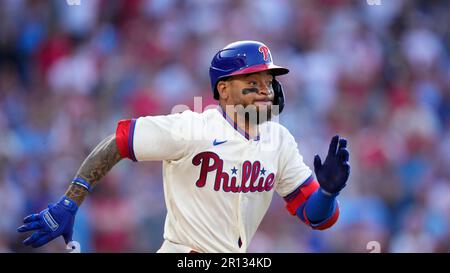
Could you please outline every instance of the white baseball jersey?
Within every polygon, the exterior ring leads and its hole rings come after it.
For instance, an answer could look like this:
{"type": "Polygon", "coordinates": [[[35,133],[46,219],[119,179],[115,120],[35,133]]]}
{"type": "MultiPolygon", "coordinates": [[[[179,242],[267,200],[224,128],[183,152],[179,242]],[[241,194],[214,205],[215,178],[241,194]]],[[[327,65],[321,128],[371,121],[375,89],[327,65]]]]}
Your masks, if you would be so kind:
{"type": "Polygon", "coordinates": [[[251,137],[238,127],[228,115],[220,107],[200,113],[189,111],[177,114],[141,117],[135,120],[125,120],[119,122],[116,133],[116,141],[121,155],[137,161],[163,160],[163,177],[165,200],[167,208],[163,245],[158,252],[189,252],[193,250],[199,252],[246,252],[248,246],[271,202],[275,190],[282,197],[287,196],[312,177],[312,171],[304,164],[303,159],[298,150],[296,141],[286,128],[275,122],[267,122],[259,126],[259,136],[251,137]]]}

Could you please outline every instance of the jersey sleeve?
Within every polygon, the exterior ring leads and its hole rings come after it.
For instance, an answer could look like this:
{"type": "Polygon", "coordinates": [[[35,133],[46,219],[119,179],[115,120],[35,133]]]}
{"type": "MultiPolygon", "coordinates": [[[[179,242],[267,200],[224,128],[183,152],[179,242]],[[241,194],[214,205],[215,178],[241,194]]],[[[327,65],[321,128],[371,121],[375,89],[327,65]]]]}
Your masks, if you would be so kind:
{"type": "Polygon", "coordinates": [[[304,163],[303,158],[299,151],[297,143],[292,135],[286,130],[283,139],[283,145],[281,149],[280,162],[280,170],[279,179],[276,188],[277,193],[282,197],[283,197],[286,203],[286,207],[291,214],[295,215],[298,208],[304,204],[311,194],[315,192],[319,188],[319,184],[315,179],[310,168],[304,163]]]}
{"type": "Polygon", "coordinates": [[[312,172],[310,168],[303,162],[303,158],[299,151],[298,146],[293,136],[285,129],[285,134],[283,138],[283,144],[281,148],[280,163],[280,170],[278,182],[276,188],[277,193],[281,196],[285,197],[296,190],[301,184],[308,182],[311,177],[312,179],[312,172]]]}
{"type": "Polygon", "coordinates": [[[151,116],[141,117],[137,119],[120,120],[117,125],[116,132],[116,143],[120,153],[123,158],[128,158],[134,161],[167,160],[177,160],[185,156],[189,148],[189,139],[185,137],[189,135],[190,124],[192,124],[191,115],[187,111],[182,113],[162,116],[151,116]]]}

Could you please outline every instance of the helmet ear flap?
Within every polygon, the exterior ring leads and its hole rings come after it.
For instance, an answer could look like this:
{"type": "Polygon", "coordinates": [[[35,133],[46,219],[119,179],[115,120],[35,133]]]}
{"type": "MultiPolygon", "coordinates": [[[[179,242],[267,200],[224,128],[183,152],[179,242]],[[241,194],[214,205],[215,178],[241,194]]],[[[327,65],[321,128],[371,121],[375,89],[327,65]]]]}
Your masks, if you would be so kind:
{"type": "Polygon", "coordinates": [[[285,104],[285,98],[283,90],[281,83],[274,78],[272,82],[272,85],[274,93],[274,99],[273,103],[274,105],[278,105],[279,109],[278,114],[279,114],[283,111],[285,104]]]}

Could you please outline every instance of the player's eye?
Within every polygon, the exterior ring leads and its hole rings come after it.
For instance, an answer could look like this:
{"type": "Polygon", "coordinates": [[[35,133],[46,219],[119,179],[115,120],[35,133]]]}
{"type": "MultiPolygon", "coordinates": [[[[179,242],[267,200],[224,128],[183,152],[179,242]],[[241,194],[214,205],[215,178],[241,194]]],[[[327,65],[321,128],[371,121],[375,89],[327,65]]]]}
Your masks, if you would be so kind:
{"type": "Polygon", "coordinates": [[[257,82],[255,81],[249,81],[249,84],[252,86],[257,86],[257,82]]]}

